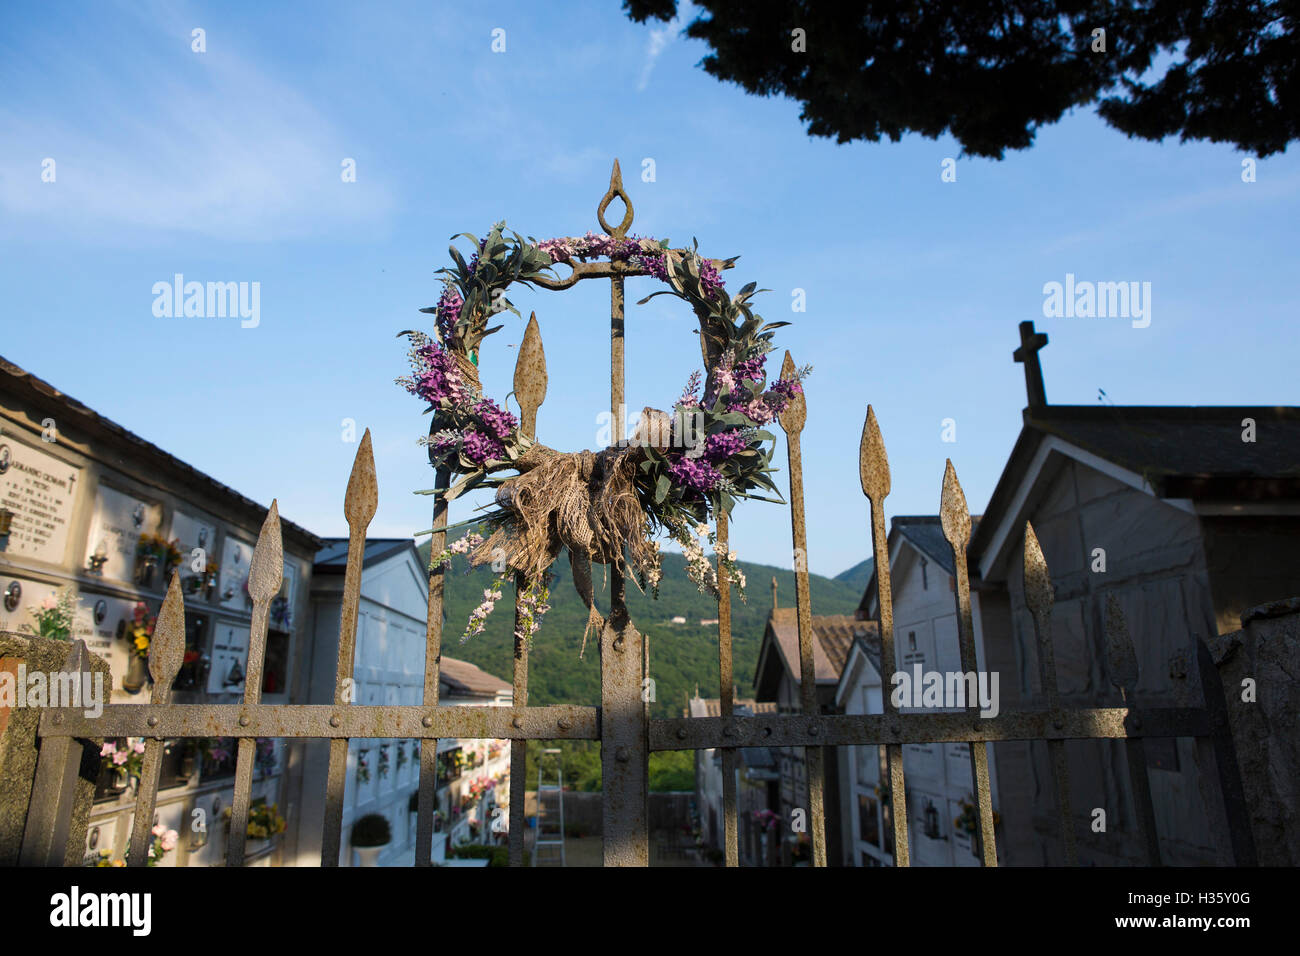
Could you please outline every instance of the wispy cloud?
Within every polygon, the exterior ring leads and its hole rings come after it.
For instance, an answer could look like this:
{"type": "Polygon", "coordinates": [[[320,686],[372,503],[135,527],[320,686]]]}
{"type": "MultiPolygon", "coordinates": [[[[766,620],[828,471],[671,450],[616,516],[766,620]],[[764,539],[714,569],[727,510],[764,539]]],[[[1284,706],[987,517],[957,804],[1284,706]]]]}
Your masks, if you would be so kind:
{"type": "Polygon", "coordinates": [[[643,91],[648,87],[651,75],[656,62],[663,52],[673,41],[684,27],[685,19],[684,13],[679,11],[674,19],[662,27],[650,29],[645,58],[637,87],[637,91],[643,91]]]}
{"type": "Polygon", "coordinates": [[[41,110],[32,98],[13,97],[0,113],[0,207],[8,236],[33,235],[52,228],[60,235],[94,236],[124,230],[160,230],[240,240],[268,240],[366,230],[383,224],[394,205],[387,187],[357,153],[364,145],[351,141],[290,84],[224,46],[202,54],[189,51],[188,32],[141,17],[128,71],[120,71],[121,49],[113,49],[111,64],[77,63],[84,51],[76,48],[61,56],[46,52],[55,76],[80,86],[75,105],[59,111],[41,110]],[[356,158],[360,169],[355,183],[342,182],[343,159],[356,158]],[[41,181],[41,164],[46,157],[55,160],[55,183],[41,181]]]}

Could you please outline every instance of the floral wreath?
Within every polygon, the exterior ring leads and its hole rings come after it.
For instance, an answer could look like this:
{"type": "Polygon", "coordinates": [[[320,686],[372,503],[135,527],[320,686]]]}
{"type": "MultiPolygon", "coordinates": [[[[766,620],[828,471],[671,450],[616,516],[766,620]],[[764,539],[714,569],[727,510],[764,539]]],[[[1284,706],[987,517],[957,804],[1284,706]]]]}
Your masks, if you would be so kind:
{"type": "Polygon", "coordinates": [[[430,571],[447,564],[455,553],[467,555],[471,567],[490,562],[499,575],[472,615],[462,641],[479,632],[501,594],[501,586],[517,573],[523,577],[517,638],[530,640],[547,608],[549,569],[562,548],[568,548],[575,585],[589,608],[588,631],[603,624],[592,597],[590,562],[636,571],[640,586],[658,592],[660,553],[654,536],[663,531],[684,547],[690,577],[700,590],[717,596],[719,575],[736,584],[743,601],[745,580],[732,552],[716,551],[718,571],[703,554],[703,543],[717,544],[706,523],[711,515],[730,512],[738,497],[784,503],[770,476],[774,434],[764,430],[801,390],[810,365],[768,385],[764,367],[775,330],[789,322],[765,322],[749,305],[757,285],[751,282],[731,297],[719,273],[736,259],[716,263],[701,257],[696,248],[674,251],[664,239],[596,235],[535,241],[506,230],[502,221],[483,240],[464,232],[476,249],[468,263],[453,244],[450,251],[455,267],[440,269],[445,288],[436,306],[420,310],[435,315],[435,336],[409,329],[411,373],[396,382],[427,402],[433,419],[426,443],[431,465],[459,478],[450,487],[421,491],[453,497],[474,486],[495,487],[497,509],[481,519],[490,536],[471,532],[431,558],[430,571]],[[483,394],[477,370],[481,340],[503,328],[487,324],[498,311],[518,312],[504,294],[515,282],[530,287],[558,264],[599,257],[622,263],[670,286],[639,301],[670,293],[689,303],[699,320],[705,372],[693,372],[671,414],[645,408],[632,439],[598,452],[561,453],[542,445],[521,429],[519,418],[483,394]],[[492,475],[509,469],[518,473],[502,479],[492,475]]]}

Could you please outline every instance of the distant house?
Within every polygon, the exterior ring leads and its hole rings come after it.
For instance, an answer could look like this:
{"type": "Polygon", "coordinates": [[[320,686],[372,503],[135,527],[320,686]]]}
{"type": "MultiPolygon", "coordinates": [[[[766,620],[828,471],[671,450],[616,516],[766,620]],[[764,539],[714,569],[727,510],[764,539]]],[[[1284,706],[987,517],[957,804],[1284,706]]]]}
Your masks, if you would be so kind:
{"type": "MultiPolygon", "coordinates": [[[[365,542],[354,673],[357,705],[419,705],[423,698],[426,641],[427,575],[412,539],[369,539],[365,542]]],[[[452,738],[438,740],[438,773],[433,860],[442,861],[448,848],[463,842],[489,842],[504,835],[492,831],[494,811],[508,802],[509,746],[505,740],[459,740],[452,738]]],[[[389,820],[393,839],[380,858],[381,865],[412,865],[417,824],[413,805],[419,782],[419,742],[412,740],[368,739],[351,741],[345,793],[342,864],[350,863],[349,837],[351,822],[368,813],[379,813],[389,820]]],[[[348,540],[327,538],[313,568],[312,593],[316,647],[311,678],[311,703],[330,703],[334,697],[342,591],[348,540]]],[[[439,702],[445,706],[509,706],[514,696],[511,685],[472,664],[443,656],[441,660],[439,702]]],[[[318,864],[324,799],[306,801],[301,816],[298,862],[304,866],[318,864]]],[[[312,742],[303,771],[305,794],[324,794],[328,763],[328,744],[312,742]]]]}
{"type": "MultiPolygon", "coordinates": [[[[854,642],[835,694],[838,709],[847,714],[883,713],[883,694],[894,691],[893,675],[898,672],[962,672],[956,612],[953,555],[937,516],[895,516],[891,523],[888,546],[893,605],[895,656],[882,678],[878,632],[854,642]]],[[[910,858],[913,865],[977,866],[981,863],[970,834],[954,822],[963,815],[962,801],[974,804],[969,744],[909,744],[903,747],[910,858]]],[[[883,770],[881,746],[842,748],[845,756],[843,816],[846,861],[868,866],[893,863],[893,829],[880,781],[889,779],[883,770]]],[[[878,619],[877,581],[874,572],[868,580],[858,612],[861,618],[878,619]]],[[[996,768],[991,765],[990,772],[995,810],[998,806],[996,768]]],[[[976,667],[982,670],[984,654],[976,642],[976,667]]],[[[900,713],[915,713],[919,708],[901,706],[900,713]]]]}
{"type": "MultiPolygon", "coordinates": [[[[799,635],[795,608],[774,608],[770,613],[760,648],[754,683],[756,699],[761,702],[775,702],[779,714],[801,713],[799,635]]],[[[815,678],[818,704],[822,713],[834,713],[836,689],[851,645],[858,636],[864,637],[876,631],[876,624],[844,615],[813,615],[812,619],[815,678]]],[[[780,781],[779,810],[784,841],[782,861],[787,861],[801,842],[791,828],[794,809],[802,809],[806,819],[810,811],[804,748],[775,748],[779,763],[780,781]]],[[[841,807],[842,748],[826,749],[824,773],[824,802],[826,817],[827,860],[829,865],[844,865],[841,807]]]]}
{"type": "Polygon", "coordinates": [[[715,618],[710,619],[700,619],[700,626],[705,626],[716,625],[719,623],[719,619],[715,618]]]}
{"type": "Polygon", "coordinates": [[[687,620],[685,616],[678,615],[674,616],[670,619],[671,624],[682,625],[686,624],[686,620],[687,620]]]}
{"type": "MultiPolygon", "coordinates": [[[[769,828],[766,824],[764,811],[775,812],[779,806],[779,775],[776,757],[770,747],[737,748],[736,772],[737,782],[737,829],[738,863],[742,866],[770,866],[778,861],[779,828],[769,828]]],[[[704,843],[707,848],[725,852],[723,784],[721,750],[695,750],[695,796],[704,843]]],[[[719,698],[701,699],[697,693],[684,711],[684,717],[718,717],[721,713],[721,702],[719,698]]],[[[777,712],[776,703],[737,699],[732,712],[738,717],[777,712]]]]}

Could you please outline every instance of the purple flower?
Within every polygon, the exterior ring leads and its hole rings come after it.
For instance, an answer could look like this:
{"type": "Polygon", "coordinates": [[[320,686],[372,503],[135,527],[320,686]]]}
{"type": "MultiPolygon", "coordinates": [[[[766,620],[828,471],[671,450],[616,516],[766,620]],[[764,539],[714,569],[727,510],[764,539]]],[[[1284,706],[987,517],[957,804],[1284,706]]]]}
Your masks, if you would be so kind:
{"type": "Polygon", "coordinates": [[[730,458],[746,448],[749,442],[743,429],[732,429],[727,431],[716,433],[707,438],[705,449],[705,457],[714,462],[730,458]]]}
{"type": "Polygon", "coordinates": [[[674,483],[684,488],[701,492],[710,491],[721,479],[721,474],[705,461],[682,456],[672,463],[668,469],[670,477],[674,483]]]}
{"type": "Polygon", "coordinates": [[[458,293],[449,284],[444,290],[437,304],[435,318],[440,338],[443,342],[450,343],[454,337],[455,326],[460,317],[463,301],[458,293]]]}
{"type": "Polygon", "coordinates": [[[651,276],[661,281],[668,282],[669,280],[664,255],[646,254],[648,255],[632,256],[630,260],[631,264],[644,270],[651,276]]]}
{"type": "Polygon", "coordinates": [[[775,382],[762,397],[768,406],[772,408],[776,414],[782,413],[795,394],[800,394],[804,391],[800,382],[794,379],[780,379],[775,382]]]}
{"type": "Polygon", "coordinates": [[[480,465],[489,460],[500,460],[505,458],[505,449],[499,440],[470,427],[465,433],[462,448],[465,457],[475,464],[480,465]]]}
{"type": "Polygon", "coordinates": [[[415,358],[417,367],[410,386],[412,392],[435,406],[446,400],[456,403],[463,401],[466,394],[465,386],[453,355],[431,339],[415,350],[415,358]]]}
{"type": "Polygon", "coordinates": [[[507,411],[500,408],[490,399],[484,398],[475,407],[474,411],[495,437],[502,440],[507,439],[518,424],[516,417],[507,411]]]}
{"type": "Polygon", "coordinates": [[[701,284],[705,293],[709,297],[713,297],[724,288],[724,282],[716,268],[707,260],[702,260],[700,268],[701,284]]]}
{"type": "Polygon", "coordinates": [[[762,382],[765,376],[764,369],[766,358],[765,354],[737,363],[733,366],[733,373],[739,381],[753,381],[762,382]]]}

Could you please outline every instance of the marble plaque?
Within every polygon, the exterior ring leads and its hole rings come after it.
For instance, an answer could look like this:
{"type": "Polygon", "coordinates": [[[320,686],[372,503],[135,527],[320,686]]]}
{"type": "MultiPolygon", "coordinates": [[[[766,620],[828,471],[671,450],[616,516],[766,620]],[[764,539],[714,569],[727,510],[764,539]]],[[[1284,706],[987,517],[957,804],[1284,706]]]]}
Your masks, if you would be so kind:
{"type": "Polygon", "coordinates": [[[250,632],[249,627],[218,621],[214,629],[212,659],[207,688],[209,693],[227,693],[242,694],[244,690],[250,632]]]}
{"type": "Polygon", "coordinates": [[[176,540],[183,555],[182,568],[182,577],[194,574],[202,574],[207,562],[215,563],[216,545],[216,527],[214,523],[190,515],[177,510],[173,515],[170,538],[176,540]],[[197,556],[193,553],[195,549],[200,549],[205,553],[197,556]],[[197,559],[201,565],[196,571],[193,566],[197,559]]]}
{"type": "Polygon", "coordinates": [[[7,553],[57,564],[63,563],[69,527],[80,477],[80,469],[36,448],[0,436],[0,502],[14,513],[7,553]]]}
{"type": "MultiPolygon", "coordinates": [[[[135,601],[85,592],[80,595],[80,603],[74,620],[73,637],[85,641],[88,650],[109,664],[113,680],[113,703],[147,702],[147,693],[128,694],[121,689],[121,683],[128,671],[130,663],[131,642],[126,637],[118,639],[119,626],[129,627],[133,621],[135,601]]],[[[150,608],[150,614],[156,613],[156,608],[150,608]]]]}
{"type": "Polygon", "coordinates": [[[103,577],[128,582],[134,580],[136,547],[142,534],[157,534],[161,523],[162,506],[147,502],[101,484],[97,491],[95,511],[87,541],[84,567],[88,564],[91,556],[98,554],[106,558],[103,568],[103,577]]]}
{"type": "Polygon", "coordinates": [[[222,551],[221,569],[219,582],[221,607],[231,610],[244,611],[251,608],[251,602],[247,596],[246,586],[253,549],[252,545],[231,536],[227,535],[222,551]]]}

